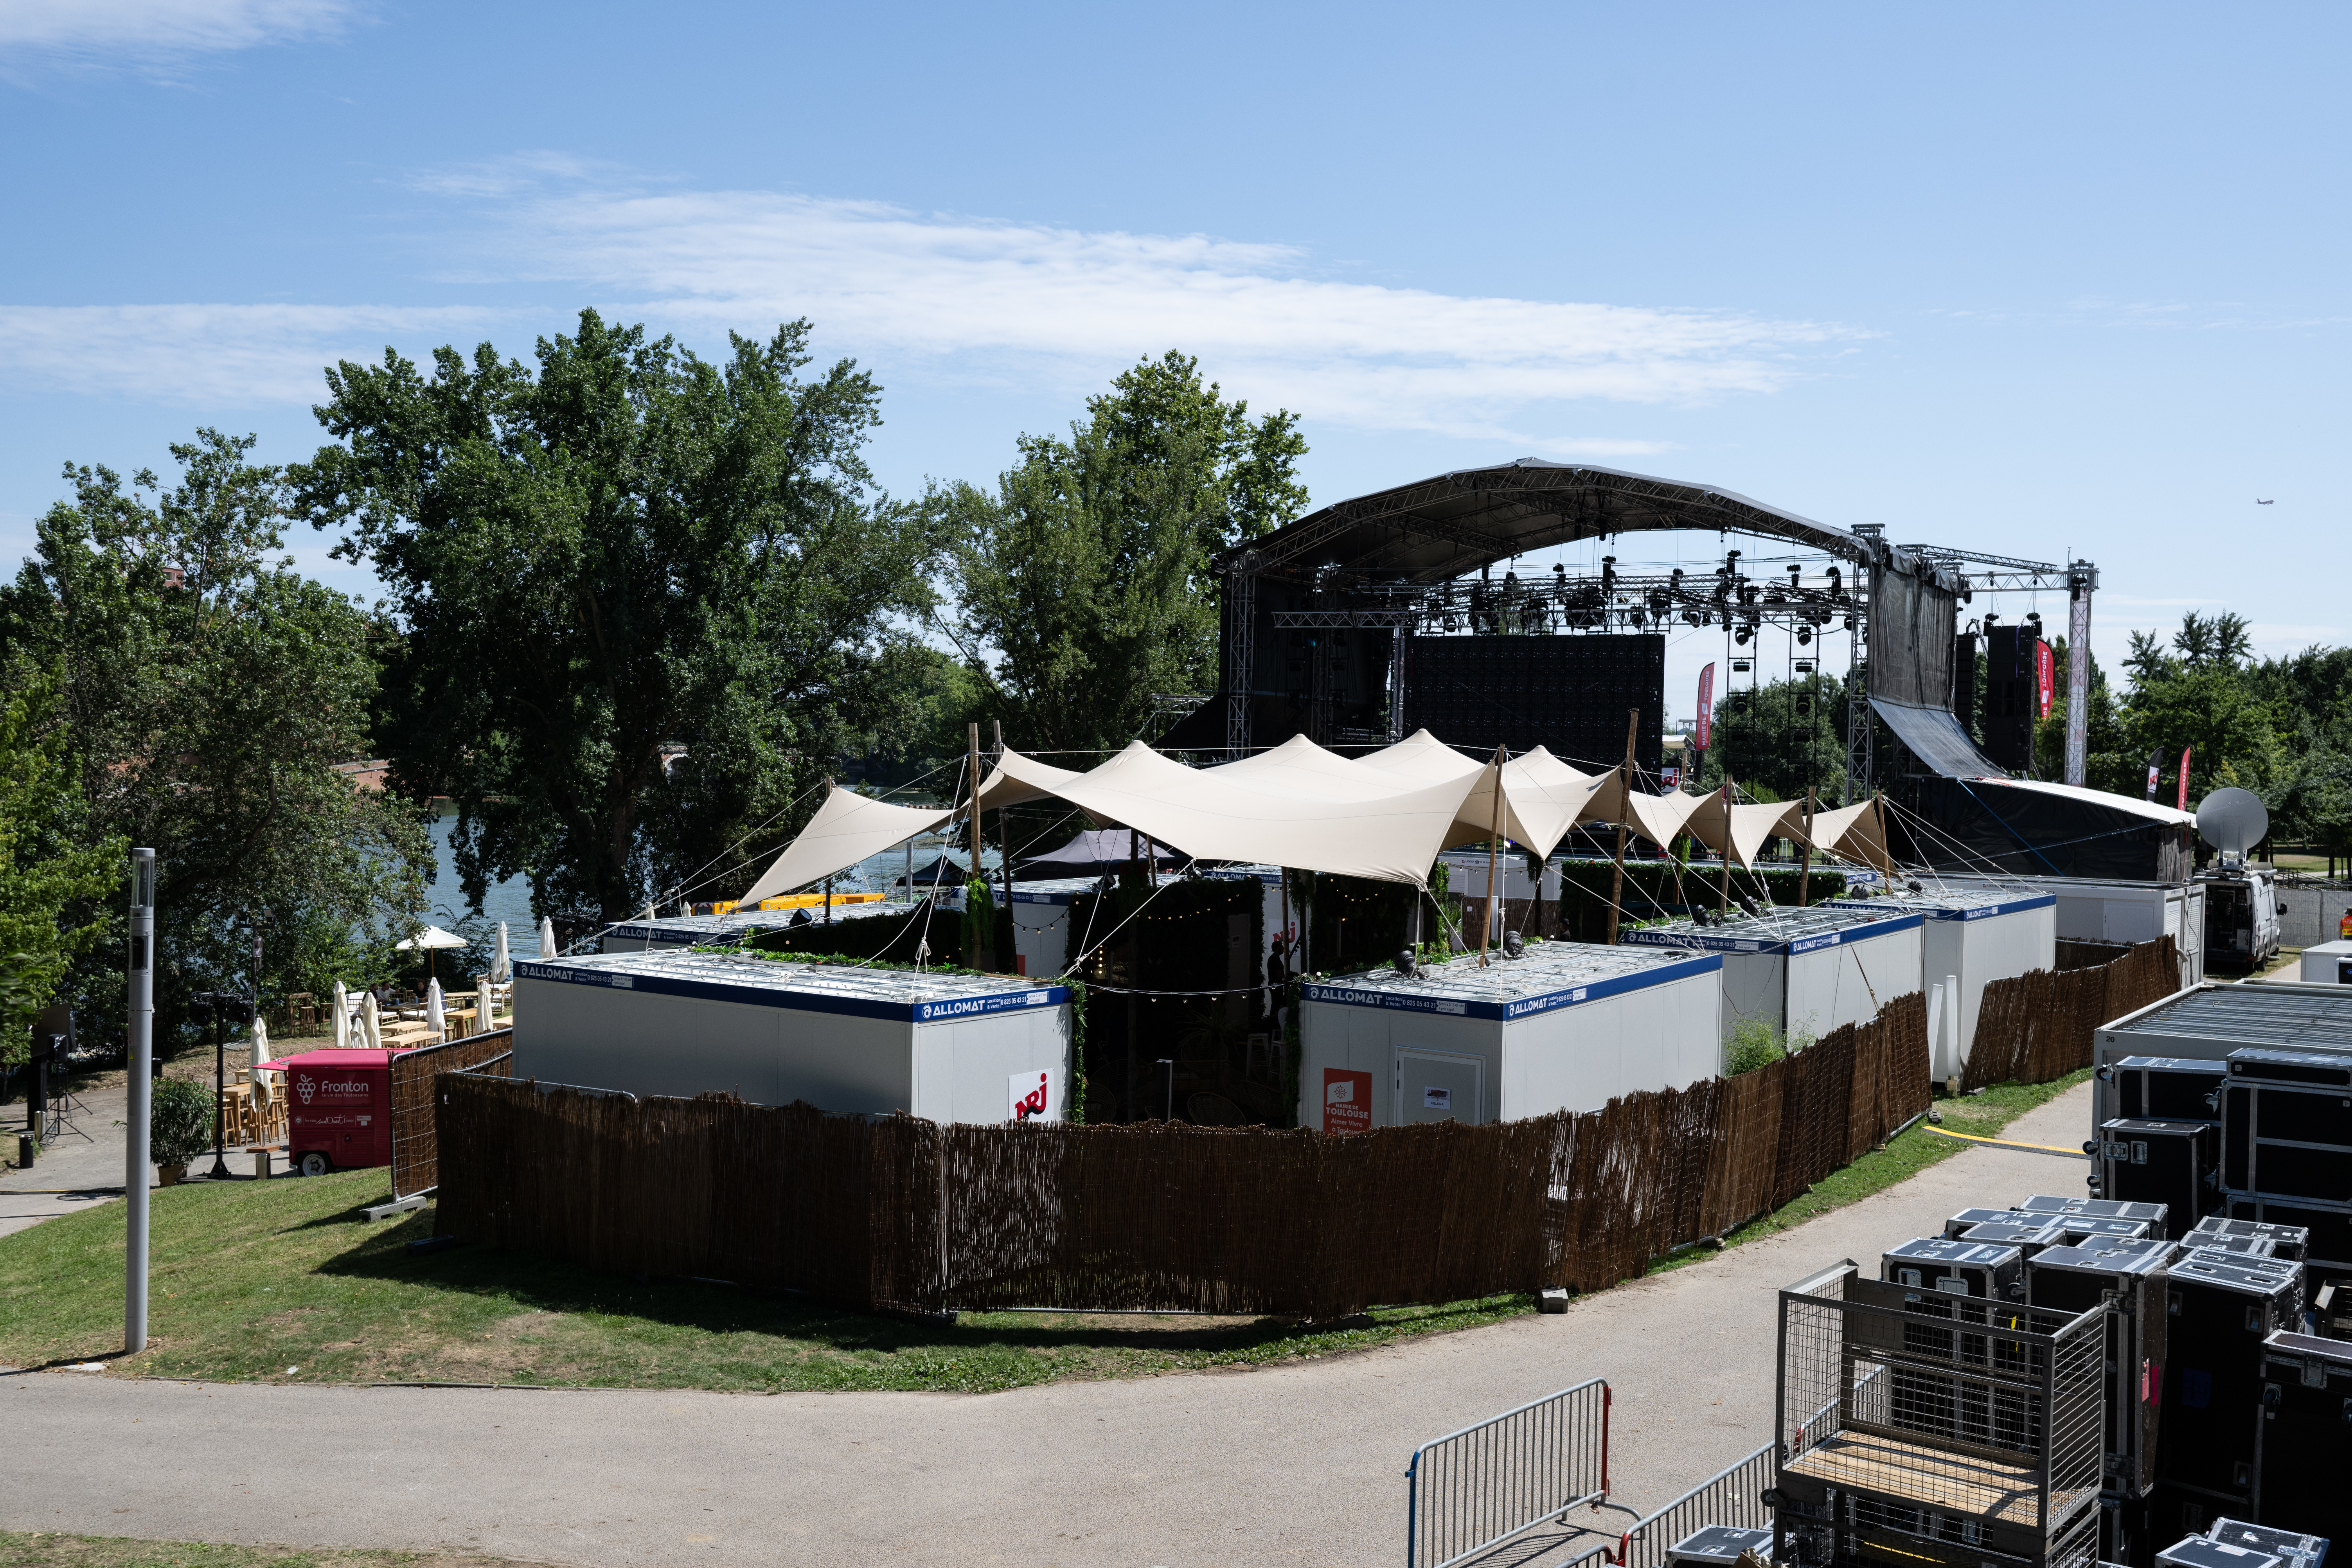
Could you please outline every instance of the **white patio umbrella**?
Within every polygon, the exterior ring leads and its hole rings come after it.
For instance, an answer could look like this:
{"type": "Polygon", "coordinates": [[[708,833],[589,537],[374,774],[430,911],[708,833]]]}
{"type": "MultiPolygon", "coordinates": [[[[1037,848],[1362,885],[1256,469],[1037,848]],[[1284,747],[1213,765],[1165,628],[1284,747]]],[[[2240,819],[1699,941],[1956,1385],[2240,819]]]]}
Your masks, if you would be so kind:
{"type": "Polygon", "coordinates": [[[508,924],[501,921],[498,925],[495,952],[490,976],[493,982],[501,984],[509,984],[512,978],[508,924]]]}
{"type": "Polygon", "coordinates": [[[436,1038],[444,1037],[446,1031],[446,1016],[444,994],[436,978],[429,980],[425,1002],[426,1021],[436,1038]]]}
{"type": "Polygon", "coordinates": [[[476,1033],[487,1031],[491,1026],[491,1019],[494,1009],[494,1000],[489,979],[486,974],[478,978],[476,997],[476,1033]]]}
{"type": "Polygon", "coordinates": [[[426,951],[428,958],[428,977],[432,974],[432,954],[434,951],[462,948],[468,945],[465,939],[440,928],[427,925],[413,937],[395,944],[395,951],[426,951]]]}
{"type": "Polygon", "coordinates": [[[362,1049],[383,1049],[381,1030],[380,1009],[373,992],[364,994],[361,1013],[360,1045],[362,1049]]]}
{"type": "Polygon", "coordinates": [[[266,1024],[257,1012],[250,1027],[250,1054],[249,1068],[258,1066],[269,1060],[271,1048],[266,1024]]]}
{"type": "Polygon", "coordinates": [[[348,993],[343,984],[339,979],[333,985],[331,1006],[331,1045],[333,1048],[346,1048],[351,1046],[352,1015],[348,993]]]}
{"type": "Polygon", "coordinates": [[[551,918],[543,915],[540,930],[540,959],[543,961],[552,961],[560,956],[551,918]]]}

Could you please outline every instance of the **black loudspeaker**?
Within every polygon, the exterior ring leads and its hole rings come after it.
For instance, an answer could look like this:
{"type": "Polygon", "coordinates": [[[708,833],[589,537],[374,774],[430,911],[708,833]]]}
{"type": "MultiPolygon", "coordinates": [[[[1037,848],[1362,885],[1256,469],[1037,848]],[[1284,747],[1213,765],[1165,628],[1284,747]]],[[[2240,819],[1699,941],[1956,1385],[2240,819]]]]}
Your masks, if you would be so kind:
{"type": "Polygon", "coordinates": [[[2169,1354],[2165,1373],[2157,1474],[2159,1483],[2204,1498],[2220,1511],[2246,1511],[2252,1504],[2260,1426],[2259,1396],[2265,1342],[2272,1333],[2296,1326],[2300,1292],[2292,1276],[2192,1254],[2171,1264],[2168,1284],[2169,1354]]]}
{"type": "Polygon", "coordinates": [[[2255,1502],[2252,1522],[2333,1540],[2352,1534],[2352,1484],[2347,1484],[2346,1455],[2352,1452],[2352,1343],[2281,1331],[2270,1336],[2264,1347],[2255,1502]]]}
{"type": "Polygon", "coordinates": [[[2168,1215],[2158,1233],[2166,1239],[2177,1239],[2204,1215],[2221,1207],[2221,1198],[2216,1176],[2217,1129],[2210,1122],[2116,1119],[2102,1124],[2099,1141],[2101,1194],[2110,1199],[2163,1205],[2168,1215]]]}
{"type": "Polygon", "coordinates": [[[2109,1251],[2069,1247],[2047,1248],[2024,1265],[2029,1304],[2076,1313],[2104,1306],[2107,1310],[2107,1392],[2105,1443],[2106,1484],[2124,1498],[2145,1496],[2155,1481],[2168,1337],[2167,1266],[2176,1250],[2168,1242],[2116,1242],[2109,1251]]]}

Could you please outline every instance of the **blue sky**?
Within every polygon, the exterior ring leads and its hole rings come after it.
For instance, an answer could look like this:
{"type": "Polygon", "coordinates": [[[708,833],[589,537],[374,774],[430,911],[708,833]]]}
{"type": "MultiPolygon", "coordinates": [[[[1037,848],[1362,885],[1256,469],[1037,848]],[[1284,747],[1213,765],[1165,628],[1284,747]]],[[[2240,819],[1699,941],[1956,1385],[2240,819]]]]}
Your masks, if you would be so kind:
{"type": "MultiPolygon", "coordinates": [[[[2126,632],[2204,606],[2247,614],[2264,652],[2352,637],[2347,522],[2346,13],[2331,8],[1715,6],[1026,8],[420,4],[362,0],[0,0],[0,557],[18,557],[67,458],[138,468],[201,423],[259,433],[268,459],[307,455],[324,363],[487,338],[517,355],[588,303],[710,348],[806,314],[824,355],[858,358],[888,389],[874,464],[893,489],[994,474],[1022,431],[1058,427],[1123,363],[1171,346],[1196,353],[1230,391],[1303,415],[1317,501],[1520,455],[1570,457],[1721,485],[1830,522],[2028,557],[2090,556],[2105,572],[2094,646],[2112,666],[2126,632]]],[[[1687,716],[1689,677],[1721,644],[1696,636],[1671,656],[1669,712],[1687,716]]],[[[369,584],[308,538],[304,563],[354,592],[369,584]]]]}

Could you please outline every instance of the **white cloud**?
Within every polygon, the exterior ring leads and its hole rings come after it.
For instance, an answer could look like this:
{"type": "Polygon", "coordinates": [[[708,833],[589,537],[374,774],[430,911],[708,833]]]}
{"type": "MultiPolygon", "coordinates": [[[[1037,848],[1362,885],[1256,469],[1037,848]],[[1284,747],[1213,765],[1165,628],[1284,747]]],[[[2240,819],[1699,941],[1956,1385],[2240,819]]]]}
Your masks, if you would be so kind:
{"type": "Polygon", "coordinates": [[[328,35],[338,31],[356,12],[352,0],[0,0],[0,51],[98,58],[119,56],[142,58],[235,49],[328,35]]]}
{"type": "Polygon", "coordinates": [[[1318,276],[1307,257],[1286,246],[924,216],[879,204],[755,192],[638,194],[592,190],[524,204],[484,261],[545,282],[576,279],[638,296],[658,315],[718,327],[809,314],[832,339],[929,356],[1039,356],[1089,384],[1116,363],[1176,345],[1255,396],[1345,425],[1486,435],[1529,405],[1592,399],[1656,405],[1773,391],[1802,373],[1798,354],[1856,334],[1834,326],[1708,310],[1453,295],[1318,276]]]}
{"type": "Polygon", "coordinates": [[[1860,334],[1834,324],[1769,320],[1732,311],[1447,294],[1331,277],[1288,246],[928,216],[877,203],[753,192],[667,192],[619,188],[619,172],[551,153],[533,153],[420,176],[415,188],[464,206],[466,217],[431,243],[444,298],[531,285],[538,308],[226,305],[0,307],[0,368],[23,383],[192,404],[315,401],[320,366],[337,357],[372,357],[387,340],[412,350],[494,328],[509,353],[526,353],[529,332],[565,329],[579,300],[709,346],[728,328],[756,336],[801,315],[816,321],[826,349],[881,363],[888,375],[1067,395],[1095,387],[1135,357],[1179,347],[1258,408],[1283,405],[1327,425],[1506,440],[1526,450],[1601,458],[1652,455],[1663,443],[1576,429],[1593,402],[1656,407],[1774,392],[1860,334]]]}
{"type": "Polygon", "coordinates": [[[389,342],[413,353],[420,337],[485,332],[505,313],[478,309],[199,304],[0,308],[0,366],[12,383],[87,395],[127,396],[142,402],[205,407],[313,403],[325,398],[322,367],[339,359],[376,360],[389,342]]]}

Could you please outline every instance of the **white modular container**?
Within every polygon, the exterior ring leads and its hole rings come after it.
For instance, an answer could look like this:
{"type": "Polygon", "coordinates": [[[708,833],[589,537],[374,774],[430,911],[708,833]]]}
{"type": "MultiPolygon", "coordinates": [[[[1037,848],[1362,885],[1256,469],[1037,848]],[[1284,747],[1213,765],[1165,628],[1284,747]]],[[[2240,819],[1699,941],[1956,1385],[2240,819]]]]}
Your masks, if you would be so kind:
{"type": "Polygon", "coordinates": [[[898,1110],[938,1121],[978,1122],[1063,1118],[1071,1046],[1068,990],[1006,977],[924,973],[731,954],[658,952],[517,963],[514,1077],[677,1098],[720,1090],[771,1106],[803,1100],[829,1111],[885,1113],[898,1110]]]}
{"type": "Polygon", "coordinates": [[[1948,978],[1958,980],[1958,1028],[1949,1028],[1930,1014],[1931,1076],[1939,1081],[1961,1073],[1973,1038],[1983,992],[1989,983],[2055,968],[2056,898],[2048,892],[1950,890],[1891,899],[1839,899],[1825,906],[1885,912],[1892,909],[1922,916],[1920,990],[1931,999],[1948,978]]]}
{"type": "Polygon", "coordinates": [[[2298,979],[2305,984],[2352,984],[2352,940],[2336,940],[2306,947],[2300,955],[2298,979]]]}
{"type": "MultiPolygon", "coordinates": [[[[810,923],[824,923],[826,912],[820,907],[772,910],[744,910],[720,915],[646,917],[618,922],[604,933],[603,952],[614,954],[696,947],[736,945],[751,931],[791,928],[798,916],[806,913],[810,923]]],[[[835,906],[830,913],[835,923],[886,916],[906,919],[918,906],[900,900],[835,906]]]]}
{"type": "Polygon", "coordinates": [[[2053,894],[2056,900],[2056,939],[2135,945],[2170,934],[2178,945],[2182,986],[2191,986],[2204,979],[2206,889],[2197,881],[2175,884],[2057,877],[1977,877],[1937,872],[1937,880],[1943,888],[2000,891],[2027,888],[2053,894]]]}
{"type": "Polygon", "coordinates": [[[1300,1124],[1332,1132],[1447,1120],[1478,1123],[1598,1109],[1628,1093],[1688,1086],[1720,1072],[1718,958],[1713,954],[1668,953],[1570,943],[1540,943],[1516,961],[1496,957],[1482,970],[1474,956],[1458,957],[1411,977],[1383,970],[1304,985],[1301,1005],[1300,1124]]]}
{"type": "Polygon", "coordinates": [[[2143,1009],[2099,1026],[2094,1035],[2095,1104],[2092,1129],[2122,1113],[2111,1068],[2132,1056],[2221,1061],[2243,1047],[2352,1054],[2352,989],[2303,984],[2207,982],[2185,989],[2143,1009]]]}
{"type": "Polygon", "coordinates": [[[1822,1037],[1846,1024],[1868,1022],[1887,1002],[1918,989],[1923,970],[1922,915],[1816,906],[1774,910],[1767,914],[1701,928],[1685,920],[1623,931],[1620,942],[1645,948],[1711,952],[1722,955],[1720,1032],[1726,1042],[1743,1021],[1759,1018],[1783,1033],[1822,1037]]]}

